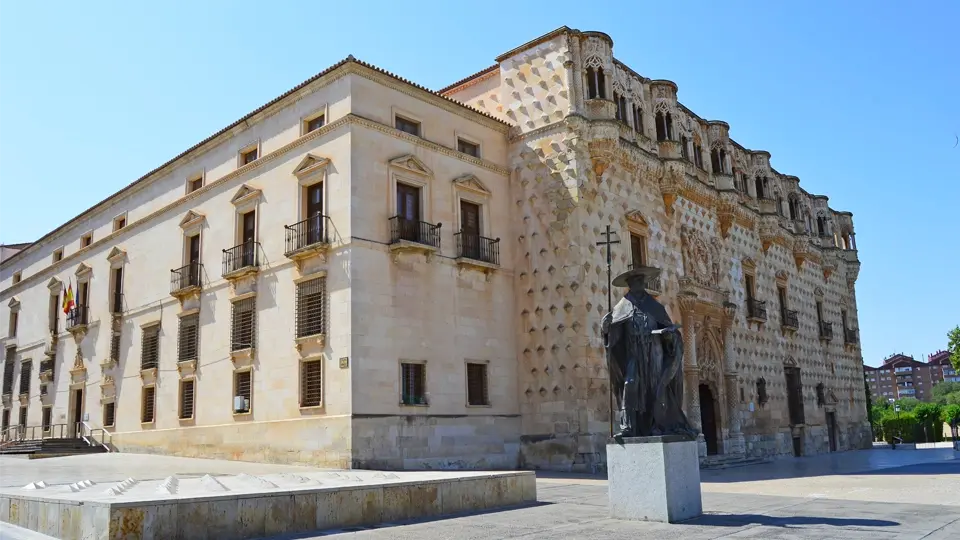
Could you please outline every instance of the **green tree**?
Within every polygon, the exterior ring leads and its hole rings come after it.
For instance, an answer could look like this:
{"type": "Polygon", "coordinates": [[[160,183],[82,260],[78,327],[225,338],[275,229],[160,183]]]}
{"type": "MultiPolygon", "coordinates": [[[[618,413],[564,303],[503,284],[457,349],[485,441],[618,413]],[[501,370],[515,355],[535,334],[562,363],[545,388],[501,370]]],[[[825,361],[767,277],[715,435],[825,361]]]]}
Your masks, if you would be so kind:
{"type": "Polygon", "coordinates": [[[960,405],[960,382],[944,381],[933,386],[931,393],[931,398],[933,402],[943,405],[951,404],[955,403],[960,405]]]}
{"type": "Polygon", "coordinates": [[[941,421],[942,409],[940,405],[932,403],[920,403],[912,411],[915,418],[922,429],[924,437],[924,442],[931,442],[929,436],[932,431],[934,443],[943,429],[938,429],[941,421]]]}
{"type": "Polygon", "coordinates": [[[960,370],[960,324],[948,332],[948,350],[950,353],[950,360],[953,366],[956,370],[960,370]]]}
{"type": "Polygon", "coordinates": [[[908,412],[913,411],[919,404],[920,406],[920,401],[915,398],[907,397],[896,401],[896,404],[900,406],[901,412],[908,412]]]}
{"type": "Polygon", "coordinates": [[[960,425],[960,404],[952,404],[942,407],[941,412],[941,420],[946,423],[952,426],[960,425]]]}

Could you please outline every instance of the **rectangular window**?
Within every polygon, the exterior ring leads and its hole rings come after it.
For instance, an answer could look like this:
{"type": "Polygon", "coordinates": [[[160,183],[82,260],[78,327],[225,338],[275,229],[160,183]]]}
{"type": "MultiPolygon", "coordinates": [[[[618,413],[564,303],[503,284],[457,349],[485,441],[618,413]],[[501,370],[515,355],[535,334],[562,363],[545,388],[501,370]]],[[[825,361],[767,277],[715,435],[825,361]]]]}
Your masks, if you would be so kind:
{"type": "Polygon", "coordinates": [[[321,334],[325,333],[324,301],[325,285],[325,278],[321,277],[302,282],[297,284],[296,307],[296,320],[297,338],[321,334]]]}
{"type": "Polygon", "coordinates": [[[29,395],[31,384],[32,361],[27,360],[22,362],[21,365],[20,379],[19,392],[21,395],[25,394],[29,395]]]}
{"type": "Polygon", "coordinates": [[[401,363],[401,404],[406,405],[426,405],[425,389],[426,377],[426,368],[425,364],[419,363],[401,363]]]}
{"type": "Polygon", "coordinates": [[[408,119],[401,116],[397,115],[395,119],[395,127],[399,130],[416,136],[420,136],[421,131],[421,126],[420,122],[408,119]]]}
{"type": "Polygon", "coordinates": [[[844,331],[844,333],[846,333],[847,327],[847,314],[846,310],[841,310],[841,317],[842,327],[844,331]]]}
{"type": "Polygon", "coordinates": [[[314,360],[301,362],[301,372],[300,407],[316,407],[322,405],[322,360],[314,360]]]}
{"type": "Polygon", "coordinates": [[[634,234],[630,234],[631,248],[631,253],[633,268],[637,268],[646,265],[646,240],[644,237],[634,234]]]}
{"type": "Polygon", "coordinates": [[[255,344],[255,296],[234,302],[232,306],[231,343],[231,351],[236,351],[253,348],[255,344]]]}
{"type": "MultiPolygon", "coordinates": [[[[203,185],[203,180],[202,176],[189,179],[187,183],[187,193],[191,193],[200,189],[203,185]]],[[[252,159],[256,159],[255,155],[252,159]]],[[[247,162],[243,163],[246,164],[247,162]]]]}
{"type": "Polygon", "coordinates": [[[62,248],[54,251],[52,259],[54,263],[61,261],[63,258],[63,250],[62,248]]]}
{"type": "Polygon", "coordinates": [[[111,313],[117,314],[123,312],[123,267],[118,267],[113,269],[112,274],[112,289],[113,291],[110,299],[111,307],[111,313]]]}
{"type": "Polygon", "coordinates": [[[819,324],[822,324],[823,320],[823,305],[822,301],[817,300],[816,302],[816,306],[817,318],[819,324]]]}
{"type": "Polygon", "coordinates": [[[787,308],[787,300],[786,289],[778,286],[778,296],[779,306],[782,314],[787,308]]]}
{"type": "Polygon", "coordinates": [[[18,322],[19,312],[15,311],[11,311],[8,326],[8,337],[15,337],[17,334],[18,326],[18,322]]]}
{"type": "Polygon", "coordinates": [[[103,423],[104,427],[113,427],[115,424],[115,402],[104,403],[103,410],[103,423]]]}
{"type": "Polygon", "coordinates": [[[240,159],[241,165],[246,165],[258,159],[258,147],[254,147],[246,150],[242,151],[240,155],[240,159]]]}
{"type": "Polygon", "coordinates": [[[644,130],[643,121],[643,111],[639,106],[634,106],[633,111],[633,126],[635,131],[642,134],[644,130]]]}
{"type": "Polygon", "coordinates": [[[753,300],[755,297],[755,292],[754,277],[749,274],[745,274],[745,292],[748,300],[753,300]]]}
{"type": "Polygon", "coordinates": [[[0,419],[0,432],[5,432],[9,428],[10,424],[10,410],[5,408],[2,412],[2,419],[0,419]]]}
{"type": "Polygon", "coordinates": [[[420,188],[401,183],[397,183],[397,215],[406,220],[419,222],[421,218],[420,211],[420,188]]]}
{"type": "Polygon", "coordinates": [[[489,399],[488,388],[487,365],[479,363],[469,363],[466,365],[467,373],[467,404],[473,406],[484,406],[490,404],[489,399]]]}
{"type": "Polygon", "coordinates": [[[14,272],[12,278],[12,284],[16,284],[20,282],[22,278],[22,274],[21,271],[14,272]]]}
{"type": "Polygon", "coordinates": [[[49,432],[51,428],[52,420],[52,406],[45,406],[42,410],[42,432],[49,432]]]}
{"type": "Polygon", "coordinates": [[[478,158],[480,157],[480,149],[478,144],[475,144],[460,138],[458,138],[458,151],[478,158]]]}
{"type": "Polygon", "coordinates": [[[92,244],[92,237],[93,239],[92,233],[88,233],[82,236],[81,237],[80,243],[81,245],[81,249],[87,247],[92,244]]]}
{"type": "Polygon", "coordinates": [[[13,387],[15,362],[16,347],[8,347],[6,350],[4,365],[2,388],[2,395],[11,395],[13,387]]]}
{"type": "Polygon", "coordinates": [[[19,427],[25,427],[27,424],[28,411],[27,407],[20,407],[19,412],[19,427]]]}
{"type": "Polygon", "coordinates": [[[160,325],[156,324],[142,330],[141,369],[157,368],[159,357],[159,343],[160,325]]]}
{"type": "Polygon", "coordinates": [[[153,423],[155,419],[155,387],[152,386],[142,388],[142,400],[141,423],[153,423]]]}
{"type": "Polygon", "coordinates": [[[114,218],[113,223],[113,230],[114,232],[124,228],[126,225],[126,215],[114,218]]]}
{"type": "Polygon", "coordinates": [[[50,332],[54,334],[58,332],[59,315],[60,305],[59,299],[60,299],[59,293],[50,294],[48,305],[48,323],[50,332]]]}
{"type": "Polygon", "coordinates": [[[313,132],[319,129],[324,126],[325,122],[325,118],[323,114],[310,119],[305,122],[305,133],[313,132]]]}
{"type": "Polygon", "coordinates": [[[196,360],[198,356],[199,320],[199,314],[194,314],[181,317],[179,322],[178,345],[178,362],[196,360]]]}
{"type": "Polygon", "coordinates": [[[234,398],[233,409],[235,414],[249,413],[251,411],[252,399],[252,371],[245,371],[235,372],[234,381],[234,398]]]}
{"type": "Polygon", "coordinates": [[[190,379],[180,381],[179,412],[179,419],[192,419],[194,415],[195,387],[195,380],[190,379]]]}

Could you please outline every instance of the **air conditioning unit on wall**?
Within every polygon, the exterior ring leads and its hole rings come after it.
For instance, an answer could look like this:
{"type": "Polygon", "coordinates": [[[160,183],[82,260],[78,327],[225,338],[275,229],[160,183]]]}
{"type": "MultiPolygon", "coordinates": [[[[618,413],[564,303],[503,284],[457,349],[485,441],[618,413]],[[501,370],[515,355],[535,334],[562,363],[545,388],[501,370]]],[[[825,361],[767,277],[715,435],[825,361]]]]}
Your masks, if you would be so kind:
{"type": "Polygon", "coordinates": [[[249,412],[249,399],[242,396],[234,396],[234,412],[238,413],[249,412]]]}

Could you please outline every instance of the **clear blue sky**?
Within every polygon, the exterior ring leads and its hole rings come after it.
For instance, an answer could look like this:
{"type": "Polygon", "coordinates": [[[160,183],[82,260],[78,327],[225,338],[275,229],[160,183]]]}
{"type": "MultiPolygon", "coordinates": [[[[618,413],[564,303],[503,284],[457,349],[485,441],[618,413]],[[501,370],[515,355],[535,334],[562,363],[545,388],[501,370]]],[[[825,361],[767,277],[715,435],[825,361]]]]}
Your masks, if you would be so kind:
{"type": "Polygon", "coordinates": [[[580,2],[484,3],[417,2],[414,9],[397,2],[150,2],[3,2],[0,12],[0,242],[32,241],[217,130],[349,54],[432,88],[439,88],[492,64],[495,56],[559,26],[604,31],[614,38],[616,56],[645,76],[676,81],[681,101],[704,118],[728,121],[733,138],[748,148],[768,150],[778,171],[799,176],[807,191],[828,195],[833,208],[853,211],[862,268],[857,286],[863,355],[869,365],[896,351],[917,355],[946,347],[946,332],[960,321],[960,146],[954,147],[960,126],[960,3],[952,1],[902,2],[580,2]]]}

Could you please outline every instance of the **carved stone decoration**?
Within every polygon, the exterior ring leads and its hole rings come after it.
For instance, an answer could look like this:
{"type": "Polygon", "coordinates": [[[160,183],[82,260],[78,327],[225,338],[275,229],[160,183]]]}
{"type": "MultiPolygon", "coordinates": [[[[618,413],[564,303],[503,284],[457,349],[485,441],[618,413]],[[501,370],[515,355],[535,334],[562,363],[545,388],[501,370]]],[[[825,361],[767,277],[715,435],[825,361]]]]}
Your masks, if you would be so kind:
{"type": "Polygon", "coordinates": [[[809,243],[804,237],[801,241],[795,241],[793,245],[793,253],[796,266],[798,270],[802,269],[803,264],[809,257],[809,243]]]}
{"type": "Polygon", "coordinates": [[[697,365],[699,368],[699,378],[701,382],[704,381],[715,383],[718,388],[722,383],[720,350],[715,337],[711,330],[697,332],[697,365]]]}
{"type": "Polygon", "coordinates": [[[728,238],[730,229],[735,221],[736,214],[735,213],[735,208],[733,205],[726,203],[721,203],[718,208],[717,212],[719,228],[722,236],[724,239],[728,238]]]}
{"type": "Polygon", "coordinates": [[[683,257],[685,276],[701,286],[715,289],[719,287],[721,274],[720,253],[721,249],[720,240],[715,237],[707,241],[699,231],[691,227],[683,226],[681,230],[682,251],[683,257]]]}
{"type": "Polygon", "coordinates": [[[663,170],[660,181],[660,190],[664,203],[665,214],[669,217],[674,216],[674,204],[677,199],[680,190],[679,181],[679,177],[676,172],[671,169],[663,170]]]}

